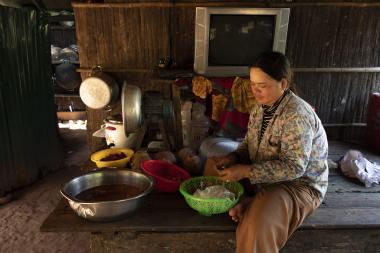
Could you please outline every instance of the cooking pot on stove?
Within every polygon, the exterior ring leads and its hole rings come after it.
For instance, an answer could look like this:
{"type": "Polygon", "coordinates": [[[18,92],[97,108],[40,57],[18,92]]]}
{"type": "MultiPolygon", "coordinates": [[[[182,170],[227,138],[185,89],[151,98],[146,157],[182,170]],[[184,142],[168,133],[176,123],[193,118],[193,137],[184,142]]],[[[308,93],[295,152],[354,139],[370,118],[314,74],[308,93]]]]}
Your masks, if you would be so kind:
{"type": "Polygon", "coordinates": [[[108,75],[103,72],[101,66],[96,66],[98,67],[94,67],[89,75],[89,77],[82,81],[79,91],[80,96],[84,104],[90,108],[95,109],[101,109],[105,107],[113,104],[117,101],[119,94],[119,87],[115,80],[108,75]]]}

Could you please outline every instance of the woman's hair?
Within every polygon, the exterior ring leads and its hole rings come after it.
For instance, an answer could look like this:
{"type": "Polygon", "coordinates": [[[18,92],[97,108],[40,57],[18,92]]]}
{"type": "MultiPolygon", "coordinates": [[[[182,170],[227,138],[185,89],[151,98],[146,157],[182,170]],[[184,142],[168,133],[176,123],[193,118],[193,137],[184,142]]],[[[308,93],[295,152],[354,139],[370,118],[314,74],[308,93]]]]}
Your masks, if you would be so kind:
{"type": "Polygon", "coordinates": [[[284,77],[288,82],[288,88],[295,92],[294,84],[292,84],[292,71],[290,66],[290,62],[287,57],[283,54],[279,52],[264,52],[258,56],[253,64],[249,66],[249,69],[254,68],[259,68],[274,79],[280,82],[284,77]]]}

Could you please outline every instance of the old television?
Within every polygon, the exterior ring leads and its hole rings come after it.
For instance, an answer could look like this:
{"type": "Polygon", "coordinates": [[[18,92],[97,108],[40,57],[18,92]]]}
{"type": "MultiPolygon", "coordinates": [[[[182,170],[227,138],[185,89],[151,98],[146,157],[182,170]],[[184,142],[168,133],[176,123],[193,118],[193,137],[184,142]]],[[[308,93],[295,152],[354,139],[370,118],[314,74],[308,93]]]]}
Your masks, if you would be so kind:
{"type": "Polygon", "coordinates": [[[290,8],[238,8],[216,7],[196,7],[195,34],[194,71],[198,74],[209,76],[249,76],[248,67],[261,52],[273,50],[285,53],[287,33],[289,20],[290,8]]]}

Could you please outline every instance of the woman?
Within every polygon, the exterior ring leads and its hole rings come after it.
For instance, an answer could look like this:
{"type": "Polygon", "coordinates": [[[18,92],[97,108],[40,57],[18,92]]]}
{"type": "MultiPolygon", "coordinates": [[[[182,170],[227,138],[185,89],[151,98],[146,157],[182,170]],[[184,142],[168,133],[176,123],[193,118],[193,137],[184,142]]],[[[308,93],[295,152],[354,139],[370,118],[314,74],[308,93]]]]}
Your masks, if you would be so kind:
{"type": "Polygon", "coordinates": [[[257,192],[253,198],[245,197],[229,213],[234,221],[239,222],[236,233],[237,247],[237,252],[246,252],[270,253],[279,252],[293,232],[301,225],[305,218],[319,206],[326,192],[328,181],[328,168],[327,164],[328,146],[326,135],[320,120],[310,105],[296,95],[289,89],[291,82],[291,72],[289,60],[282,54],[277,52],[268,52],[260,55],[254,64],[250,68],[250,75],[251,85],[257,104],[251,111],[247,132],[244,140],[237,150],[224,157],[212,158],[215,162],[213,166],[218,169],[220,178],[226,181],[237,181],[248,178],[253,185],[257,186],[257,192]]]}

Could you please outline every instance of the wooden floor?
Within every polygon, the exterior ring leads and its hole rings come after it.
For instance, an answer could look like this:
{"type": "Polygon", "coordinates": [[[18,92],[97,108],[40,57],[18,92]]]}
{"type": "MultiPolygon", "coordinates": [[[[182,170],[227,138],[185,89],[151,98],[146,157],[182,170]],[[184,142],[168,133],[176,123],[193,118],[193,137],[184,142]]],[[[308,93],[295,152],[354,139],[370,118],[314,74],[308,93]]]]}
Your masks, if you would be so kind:
{"type": "MultiPolygon", "coordinates": [[[[339,169],[330,169],[329,178],[329,186],[326,195],[322,204],[305,222],[290,239],[281,253],[300,252],[304,252],[315,253],[319,252],[340,253],[352,253],[356,252],[375,253],[380,253],[380,186],[376,186],[367,188],[358,180],[345,177],[339,169]]],[[[336,161],[340,160],[345,153],[351,149],[358,150],[362,152],[365,158],[380,165],[380,156],[366,150],[359,146],[340,142],[329,142],[329,159],[336,161]]]]}
{"type": "MultiPolygon", "coordinates": [[[[111,249],[115,252],[209,252],[233,252],[235,247],[234,234],[236,224],[230,220],[227,214],[208,217],[201,216],[187,206],[180,194],[156,194],[150,195],[146,205],[136,214],[123,220],[109,223],[99,223],[89,222],[76,216],[63,199],[54,211],[45,221],[41,227],[42,231],[60,232],[73,231],[86,231],[91,232],[91,251],[96,252],[103,252],[111,249]]],[[[281,253],[297,252],[352,253],[356,252],[380,253],[380,187],[365,188],[358,180],[349,179],[343,176],[338,169],[331,169],[329,179],[328,191],[321,207],[316,210],[292,236],[281,253]]],[[[350,149],[359,149],[367,159],[380,163],[380,157],[359,147],[338,142],[329,142],[329,158],[336,162],[350,149]]]]}

